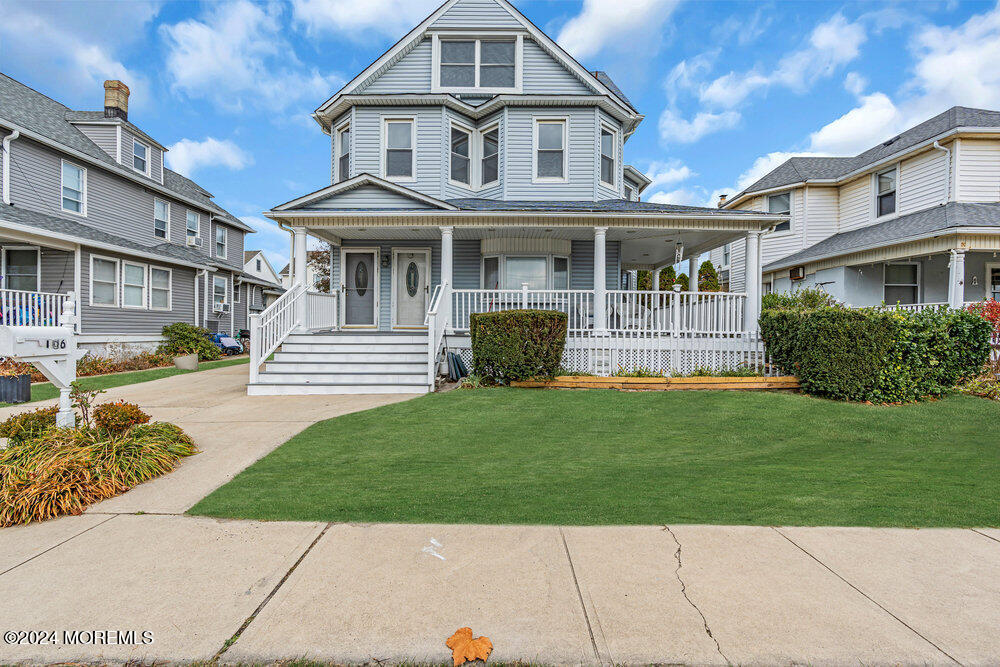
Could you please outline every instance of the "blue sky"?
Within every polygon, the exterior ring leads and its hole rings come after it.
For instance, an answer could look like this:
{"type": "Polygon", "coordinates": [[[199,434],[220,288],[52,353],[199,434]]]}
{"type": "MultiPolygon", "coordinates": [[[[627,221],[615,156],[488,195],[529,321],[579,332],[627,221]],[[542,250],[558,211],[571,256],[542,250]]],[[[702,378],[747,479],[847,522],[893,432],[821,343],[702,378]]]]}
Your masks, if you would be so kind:
{"type": "MultiPolygon", "coordinates": [[[[701,205],[713,203],[720,192],[736,192],[793,154],[850,155],[955,104],[1000,109],[1000,6],[982,2],[860,3],[816,2],[679,2],[672,0],[519,0],[517,7],[590,69],[606,69],[647,118],[626,145],[626,160],[655,179],[643,199],[701,205]]],[[[104,78],[122,78],[132,89],[130,119],[170,148],[167,163],[213,192],[218,202],[261,232],[247,238],[247,248],[263,248],[279,269],[287,254],[287,236],[259,215],[262,210],[329,183],[329,142],[308,114],[437,6],[434,0],[299,0],[288,3],[216,2],[0,1],[0,70],[74,108],[101,109],[104,78]]]]}

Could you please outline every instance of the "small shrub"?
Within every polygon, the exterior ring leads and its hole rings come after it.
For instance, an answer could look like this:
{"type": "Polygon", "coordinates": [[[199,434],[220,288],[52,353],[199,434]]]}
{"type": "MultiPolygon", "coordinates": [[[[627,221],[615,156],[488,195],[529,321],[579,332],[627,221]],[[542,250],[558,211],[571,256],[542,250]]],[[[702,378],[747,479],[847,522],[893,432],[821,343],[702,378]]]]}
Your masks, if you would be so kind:
{"type": "Polygon", "coordinates": [[[762,310],[787,309],[813,309],[840,306],[839,302],[829,294],[820,288],[803,288],[791,293],[779,292],[773,292],[763,295],[761,305],[762,310]]]}
{"type": "Polygon", "coordinates": [[[69,393],[69,397],[72,403],[72,406],[80,410],[81,424],[84,427],[90,427],[93,408],[93,402],[97,396],[106,392],[100,389],[86,390],[80,385],[77,380],[71,384],[71,389],[69,393]]]}
{"type": "Polygon", "coordinates": [[[473,354],[473,373],[489,381],[504,383],[535,378],[551,379],[559,369],[566,340],[568,319],[566,314],[558,311],[528,310],[510,310],[497,312],[472,314],[470,320],[471,343],[473,354]]]}
{"type": "Polygon", "coordinates": [[[182,322],[178,322],[163,327],[162,334],[166,339],[156,351],[161,354],[173,357],[196,353],[201,361],[218,359],[221,355],[221,350],[208,338],[211,334],[207,329],[182,322]]]}
{"type": "Polygon", "coordinates": [[[118,401],[99,405],[94,411],[93,417],[96,428],[114,434],[122,433],[137,425],[149,423],[151,417],[140,409],[137,405],[123,401],[118,401]]]}
{"type": "Polygon", "coordinates": [[[14,415],[0,423],[0,437],[7,437],[12,444],[40,435],[47,430],[55,427],[58,406],[39,408],[35,410],[14,415]]]}
{"type": "Polygon", "coordinates": [[[1000,401],[1000,382],[994,374],[985,374],[968,381],[959,388],[962,393],[977,396],[991,400],[1000,401]]]}
{"type": "Polygon", "coordinates": [[[475,374],[471,374],[460,379],[460,387],[464,389],[475,389],[484,387],[486,385],[481,377],[475,374]]]}

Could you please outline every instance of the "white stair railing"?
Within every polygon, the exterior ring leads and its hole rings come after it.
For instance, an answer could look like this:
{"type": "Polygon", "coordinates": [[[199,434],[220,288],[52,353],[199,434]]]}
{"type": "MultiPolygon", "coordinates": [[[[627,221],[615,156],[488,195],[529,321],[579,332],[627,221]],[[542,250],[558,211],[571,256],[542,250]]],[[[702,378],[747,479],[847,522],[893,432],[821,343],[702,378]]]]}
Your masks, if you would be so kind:
{"type": "Polygon", "coordinates": [[[5,289],[0,289],[0,325],[13,326],[59,326],[59,317],[66,294],[5,289]]]}
{"type": "Polygon", "coordinates": [[[260,366],[281,344],[296,327],[300,324],[297,317],[297,305],[299,300],[305,298],[305,287],[301,284],[296,284],[283,294],[261,313],[250,315],[250,383],[256,383],[259,378],[260,366]]]}
{"type": "Polygon", "coordinates": [[[427,380],[430,391],[434,391],[438,365],[446,331],[450,327],[451,319],[452,291],[449,284],[445,282],[435,286],[425,319],[428,331],[428,361],[427,380]]]}
{"type": "Polygon", "coordinates": [[[339,328],[338,293],[312,292],[306,292],[306,321],[305,326],[309,331],[322,330],[335,330],[339,328]]]}

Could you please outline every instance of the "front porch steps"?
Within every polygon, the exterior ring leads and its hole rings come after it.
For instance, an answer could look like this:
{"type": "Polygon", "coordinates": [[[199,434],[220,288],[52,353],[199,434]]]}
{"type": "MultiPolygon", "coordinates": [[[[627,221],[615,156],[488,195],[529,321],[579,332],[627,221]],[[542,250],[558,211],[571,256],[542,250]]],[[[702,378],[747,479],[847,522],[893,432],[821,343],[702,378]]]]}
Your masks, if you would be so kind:
{"type": "Polygon", "coordinates": [[[370,332],[348,332],[291,334],[270,361],[265,362],[257,382],[248,385],[248,395],[378,394],[397,393],[426,393],[429,389],[427,382],[427,335],[422,333],[370,332]]]}

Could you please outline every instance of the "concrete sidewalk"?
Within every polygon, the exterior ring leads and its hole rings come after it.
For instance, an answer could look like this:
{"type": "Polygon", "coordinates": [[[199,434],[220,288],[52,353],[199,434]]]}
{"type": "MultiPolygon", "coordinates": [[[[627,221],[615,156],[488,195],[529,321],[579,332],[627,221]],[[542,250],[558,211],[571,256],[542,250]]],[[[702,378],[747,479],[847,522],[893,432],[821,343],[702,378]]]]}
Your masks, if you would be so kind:
{"type": "Polygon", "coordinates": [[[444,640],[462,625],[490,637],[495,647],[491,660],[548,663],[851,663],[997,664],[1000,652],[1000,531],[692,526],[612,527],[516,527],[416,525],[364,525],[229,521],[180,516],[94,514],[0,531],[0,630],[117,630],[150,631],[152,642],[144,645],[0,645],[0,662],[207,660],[218,654],[223,662],[256,662],[301,657],[336,662],[446,662],[450,657],[444,640]]]}

